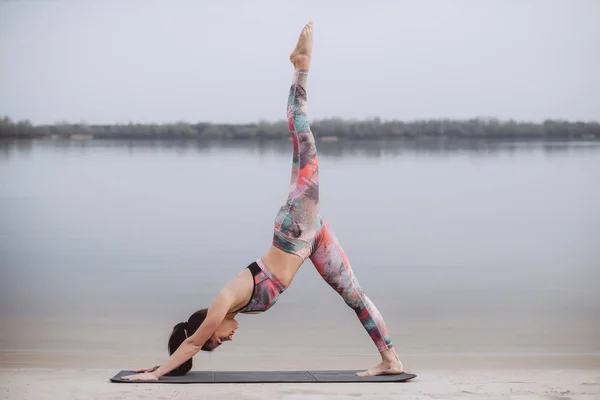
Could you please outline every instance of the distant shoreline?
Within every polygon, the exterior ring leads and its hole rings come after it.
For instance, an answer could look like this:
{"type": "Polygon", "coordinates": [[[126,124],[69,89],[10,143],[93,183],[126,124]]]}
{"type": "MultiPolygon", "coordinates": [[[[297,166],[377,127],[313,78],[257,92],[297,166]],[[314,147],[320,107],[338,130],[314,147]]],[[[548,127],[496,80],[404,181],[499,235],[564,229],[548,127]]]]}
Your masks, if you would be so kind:
{"type": "MultiPolygon", "coordinates": [[[[559,120],[547,120],[541,123],[523,122],[511,120],[504,121],[496,119],[477,119],[459,120],[437,119],[405,122],[401,121],[383,121],[378,118],[366,120],[324,119],[311,121],[311,129],[319,142],[358,141],[415,140],[429,140],[433,141],[458,139],[473,140],[508,140],[512,141],[551,140],[600,140],[600,122],[574,122],[559,120]]],[[[287,121],[234,124],[190,123],[183,122],[159,124],[110,124],[60,123],[44,125],[33,125],[28,120],[15,122],[5,116],[0,121],[0,139],[67,139],[80,141],[93,139],[156,140],[186,140],[228,142],[254,140],[289,140],[290,135],[287,121]]]]}
{"type": "MultiPolygon", "coordinates": [[[[332,146],[337,144],[341,146],[346,145],[360,147],[360,144],[376,144],[413,143],[417,145],[433,145],[447,143],[487,143],[491,144],[514,143],[567,143],[590,142],[600,142],[600,137],[516,137],[506,136],[484,137],[451,137],[447,136],[431,137],[366,138],[342,138],[329,136],[321,137],[316,136],[316,142],[332,146]]],[[[207,139],[188,137],[134,136],[103,136],[97,137],[90,135],[54,135],[50,136],[0,136],[0,141],[11,142],[28,142],[32,141],[57,142],[67,142],[80,143],[93,141],[100,142],[160,142],[186,143],[190,144],[201,143],[208,146],[217,145],[252,143],[263,144],[286,144],[291,138],[230,138],[226,139],[214,138],[207,139]]]]}
{"type": "MultiPolygon", "coordinates": [[[[540,151],[555,154],[569,152],[584,153],[600,147],[600,140],[552,138],[520,138],[516,139],[490,138],[425,138],[361,139],[357,140],[350,138],[335,141],[325,140],[317,136],[318,153],[324,156],[337,158],[350,156],[355,157],[379,158],[383,156],[399,156],[406,153],[423,154],[480,153],[508,154],[516,152],[540,151]]],[[[52,138],[45,137],[31,138],[0,138],[0,159],[16,152],[25,153],[37,147],[47,147],[59,149],[75,148],[79,149],[110,148],[130,151],[137,149],[191,151],[200,153],[213,150],[252,153],[269,153],[290,154],[292,144],[289,136],[285,138],[265,139],[264,138],[223,140],[215,139],[175,138],[115,138],[117,139],[84,137],[68,138],[64,137],[52,138]]]]}

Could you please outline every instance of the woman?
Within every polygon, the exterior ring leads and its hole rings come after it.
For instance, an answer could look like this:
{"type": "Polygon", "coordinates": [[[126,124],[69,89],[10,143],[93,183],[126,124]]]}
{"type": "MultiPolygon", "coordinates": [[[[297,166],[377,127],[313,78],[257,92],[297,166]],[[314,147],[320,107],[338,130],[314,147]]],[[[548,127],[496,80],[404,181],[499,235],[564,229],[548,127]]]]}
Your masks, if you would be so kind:
{"type": "Polygon", "coordinates": [[[325,281],[334,289],[355,312],[381,354],[382,362],[376,366],[357,375],[364,376],[403,373],[403,367],[392,346],[384,320],[375,306],[362,291],[354,275],[349,262],[330,226],[319,214],[318,158],[314,138],[306,118],[306,82],[311,61],[313,38],[312,23],[308,23],[302,30],[296,47],[289,57],[295,70],[288,100],[287,115],[294,147],[290,191],[287,201],[280,209],[275,220],[274,234],[271,248],[259,259],[252,263],[231,280],[218,294],[208,309],[201,310],[192,315],[188,321],[175,326],[169,341],[169,351],[171,355],[162,366],[134,371],[142,373],[122,378],[129,380],[156,380],[165,375],[183,375],[191,369],[193,356],[201,350],[212,351],[226,341],[231,340],[238,324],[234,318],[237,313],[257,313],[265,311],[274,305],[280,295],[291,283],[300,266],[309,258],[325,281]]]}

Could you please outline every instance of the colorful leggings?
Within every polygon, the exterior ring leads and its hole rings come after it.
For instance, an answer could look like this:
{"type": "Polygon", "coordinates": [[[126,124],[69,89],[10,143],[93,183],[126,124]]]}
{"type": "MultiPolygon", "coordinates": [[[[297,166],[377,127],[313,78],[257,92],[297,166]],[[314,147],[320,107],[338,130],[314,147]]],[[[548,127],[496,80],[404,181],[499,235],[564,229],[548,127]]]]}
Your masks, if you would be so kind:
{"type": "Polygon", "coordinates": [[[392,345],[385,322],[375,306],[362,290],[353,272],[347,257],[329,224],[319,214],[318,160],[315,142],[306,117],[307,97],[306,93],[307,71],[295,70],[288,100],[287,115],[293,143],[293,157],[290,193],[286,202],[280,209],[275,220],[275,230],[272,244],[285,252],[298,255],[302,260],[310,259],[323,279],[342,297],[347,305],[354,310],[362,324],[380,352],[390,349],[392,345]]]}

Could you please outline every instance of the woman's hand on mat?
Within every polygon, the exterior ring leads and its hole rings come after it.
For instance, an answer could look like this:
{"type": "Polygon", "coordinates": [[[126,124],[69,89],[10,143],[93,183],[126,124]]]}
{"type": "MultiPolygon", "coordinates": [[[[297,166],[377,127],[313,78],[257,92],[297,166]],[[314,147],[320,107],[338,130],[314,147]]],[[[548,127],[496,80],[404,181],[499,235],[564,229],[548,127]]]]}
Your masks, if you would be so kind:
{"type": "Polygon", "coordinates": [[[159,379],[159,377],[152,372],[145,372],[140,374],[124,376],[120,379],[125,380],[133,380],[138,381],[136,380],[145,381],[155,381],[159,379]]]}
{"type": "Polygon", "coordinates": [[[159,365],[149,368],[145,368],[133,370],[131,371],[134,372],[139,373],[152,372],[156,371],[160,366],[159,365]]]}

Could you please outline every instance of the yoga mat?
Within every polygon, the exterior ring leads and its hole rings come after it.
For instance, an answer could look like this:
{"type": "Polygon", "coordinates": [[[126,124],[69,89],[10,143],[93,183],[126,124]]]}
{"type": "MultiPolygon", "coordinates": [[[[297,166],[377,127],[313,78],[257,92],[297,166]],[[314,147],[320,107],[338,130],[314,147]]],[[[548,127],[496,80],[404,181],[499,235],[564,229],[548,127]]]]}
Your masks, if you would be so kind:
{"type": "Polygon", "coordinates": [[[157,381],[139,381],[121,380],[121,377],[134,374],[134,372],[123,370],[109,380],[112,382],[121,383],[159,383],[182,384],[205,383],[313,383],[326,382],[330,383],[355,382],[403,382],[415,378],[416,374],[405,373],[394,375],[386,375],[371,377],[359,377],[355,375],[358,370],[326,370],[304,371],[191,371],[183,376],[163,376],[157,381]]]}

